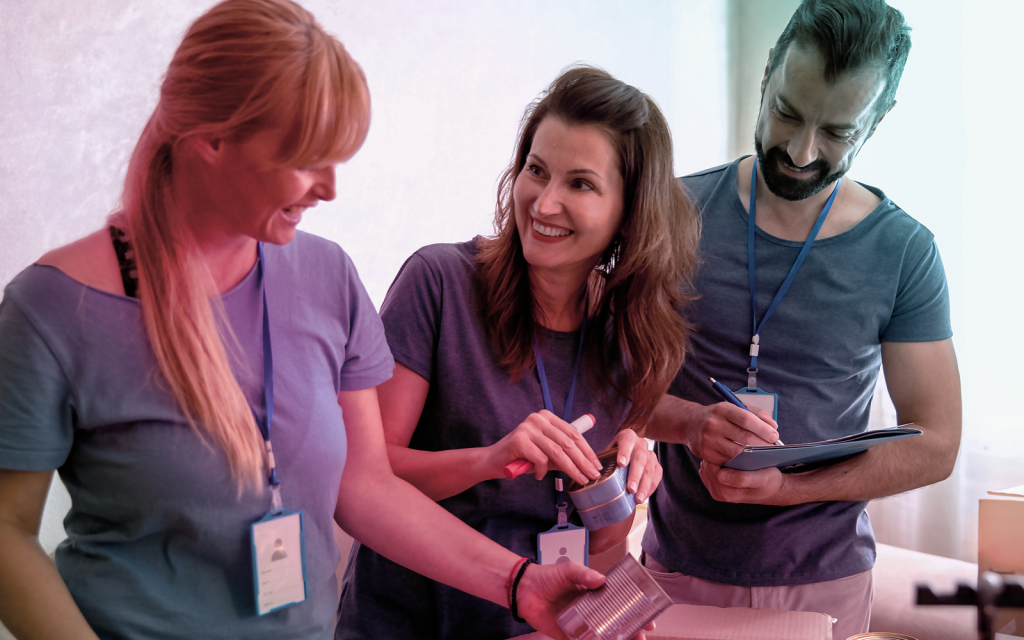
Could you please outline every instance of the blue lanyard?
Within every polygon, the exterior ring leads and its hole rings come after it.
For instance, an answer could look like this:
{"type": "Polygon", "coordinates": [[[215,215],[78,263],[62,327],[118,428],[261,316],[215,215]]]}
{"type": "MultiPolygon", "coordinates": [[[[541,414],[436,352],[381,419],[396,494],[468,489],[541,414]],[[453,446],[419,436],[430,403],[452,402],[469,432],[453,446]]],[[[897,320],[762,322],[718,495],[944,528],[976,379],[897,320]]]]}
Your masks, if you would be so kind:
{"type": "Polygon", "coordinates": [[[262,242],[258,246],[258,274],[261,284],[263,307],[262,347],[263,357],[263,390],[261,396],[261,408],[264,412],[264,419],[260,419],[255,409],[250,405],[251,411],[265,443],[267,453],[269,470],[268,480],[272,495],[272,509],[275,513],[281,511],[283,507],[280,495],[280,481],[276,472],[276,466],[270,439],[270,428],[273,416],[274,397],[273,374],[273,364],[268,307],[266,298],[265,261],[262,242]]]}
{"type": "MultiPolygon", "coordinates": [[[[577,353],[564,406],[562,420],[570,422],[574,400],[575,388],[582,355],[582,351],[586,329],[589,310],[589,292],[586,300],[577,353]]],[[[549,412],[554,412],[542,356],[535,330],[534,335],[534,351],[538,376],[542,392],[545,407],[549,412]]],[[[566,502],[564,492],[565,475],[559,471],[556,478],[556,504],[559,508],[559,524],[564,524],[566,502]]]]}
{"type": "Polygon", "coordinates": [[[755,240],[756,220],[756,192],[757,158],[755,155],[752,171],[751,180],[747,238],[748,278],[753,324],[753,330],[749,353],[751,360],[748,370],[748,387],[756,387],[757,360],[760,340],[759,334],[784,297],[808,254],[839,191],[842,179],[838,179],[831,194],[789,272],[764,315],[760,323],[757,322],[756,301],[755,240]]]}

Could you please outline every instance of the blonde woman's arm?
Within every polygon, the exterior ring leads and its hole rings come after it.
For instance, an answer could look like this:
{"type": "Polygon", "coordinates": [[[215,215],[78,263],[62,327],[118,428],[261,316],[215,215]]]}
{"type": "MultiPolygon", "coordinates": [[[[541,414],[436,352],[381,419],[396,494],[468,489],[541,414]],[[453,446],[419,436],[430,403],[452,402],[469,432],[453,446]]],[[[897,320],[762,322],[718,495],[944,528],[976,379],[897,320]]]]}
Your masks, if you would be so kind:
{"type": "MultiPolygon", "coordinates": [[[[335,516],[339,525],[355,538],[386,557],[428,577],[503,606],[507,606],[506,582],[519,557],[473,530],[392,472],[385,445],[376,388],[357,391],[344,391],[338,396],[346,427],[348,450],[335,516]]],[[[541,567],[529,565],[518,588],[519,614],[537,629],[555,639],[565,639],[554,620],[556,613],[582,590],[599,587],[605,579],[598,573],[573,562],[541,567]]]]}
{"type": "Polygon", "coordinates": [[[56,568],[39,543],[38,534],[43,508],[52,477],[53,471],[26,471],[0,470],[0,620],[17,639],[26,640],[60,638],[64,640],[98,640],[72,598],[56,568]]]}

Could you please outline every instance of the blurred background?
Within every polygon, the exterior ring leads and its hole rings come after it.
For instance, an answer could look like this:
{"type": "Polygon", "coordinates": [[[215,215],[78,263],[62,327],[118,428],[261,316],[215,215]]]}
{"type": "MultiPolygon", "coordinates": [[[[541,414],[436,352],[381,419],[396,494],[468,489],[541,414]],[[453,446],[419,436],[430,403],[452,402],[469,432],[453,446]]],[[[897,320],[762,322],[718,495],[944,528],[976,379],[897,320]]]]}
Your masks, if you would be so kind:
{"type": "MultiPolygon", "coordinates": [[[[424,244],[461,241],[490,232],[497,178],[510,160],[522,111],[568,64],[593,63],[647,92],[662,106],[674,133],[676,174],[681,175],[721,164],[750,152],[759,103],[759,86],[769,50],[797,4],[796,0],[569,0],[555,3],[538,0],[373,0],[305,0],[304,4],[343,42],[366,72],[373,100],[373,124],[363,149],[337,173],[338,199],[307,212],[300,228],[337,241],[350,253],[373,300],[378,307],[404,259],[424,244]]],[[[870,510],[880,542],[976,562],[978,499],[988,490],[1024,484],[1024,424],[1016,414],[1021,394],[1013,382],[1023,305],[1016,277],[1024,209],[1014,194],[1011,158],[1024,142],[1016,108],[1024,97],[1013,30],[1024,21],[1024,3],[1012,0],[891,0],[912,26],[913,47],[897,97],[898,104],[863,149],[849,176],[878,187],[936,235],[950,283],[954,333],[964,390],[964,438],[955,475],[939,485],[873,503],[870,510]]],[[[127,158],[156,101],[160,79],[188,24],[212,4],[209,0],[1,0],[0,21],[0,283],[5,283],[46,251],[97,229],[117,206],[127,158]]],[[[44,516],[42,539],[49,552],[64,537],[62,521],[70,500],[57,479],[44,516]]],[[[892,426],[896,420],[883,385],[878,385],[873,426],[892,426]]]]}

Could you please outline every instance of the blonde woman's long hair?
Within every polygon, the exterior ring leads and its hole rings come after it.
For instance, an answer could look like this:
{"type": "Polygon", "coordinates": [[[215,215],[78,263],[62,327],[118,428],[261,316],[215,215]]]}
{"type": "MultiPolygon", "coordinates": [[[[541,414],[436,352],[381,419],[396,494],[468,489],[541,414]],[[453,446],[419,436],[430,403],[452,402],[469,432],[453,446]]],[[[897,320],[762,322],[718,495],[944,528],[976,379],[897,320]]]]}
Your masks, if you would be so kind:
{"type": "Polygon", "coordinates": [[[136,256],[139,284],[138,293],[146,329],[157,363],[190,424],[207,442],[223,451],[239,490],[264,485],[264,446],[250,409],[231,368],[225,338],[218,327],[219,302],[208,299],[211,276],[197,249],[193,235],[176,205],[171,178],[180,140],[196,134],[243,139],[262,129],[294,123],[294,134],[282,152],[282,166],[299,167],[346,160],[360,148],[367,134],[370,117],[369,93],[362,70],[336,39],[326,33],[309,12],[289,0],[225,0],[192,23],[169,66],[160,91],[160,99],[130,158],[120,211],[111,218],[114,224],[127,228],[136,256]]]}

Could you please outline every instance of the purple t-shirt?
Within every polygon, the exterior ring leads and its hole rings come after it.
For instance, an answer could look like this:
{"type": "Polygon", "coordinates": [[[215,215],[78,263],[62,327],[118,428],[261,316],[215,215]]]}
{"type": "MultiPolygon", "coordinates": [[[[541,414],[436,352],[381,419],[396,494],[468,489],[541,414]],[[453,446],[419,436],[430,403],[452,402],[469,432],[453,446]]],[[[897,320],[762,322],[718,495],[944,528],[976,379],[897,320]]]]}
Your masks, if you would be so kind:
{"type": "MultiPolygon", "coordinates": [[[[255,612],[249,526],[270,510],[270,490],[246,491],[240,500],[222,452],[203,443],[188,425],[153,357],[137,300],[87,287],[52,266],[31,265],[8,285],[0,309],[0,469],[57,470],[73,501],[64,525],[69,538],[56,549],[56,564],[79,608],[100,638],[329,638],[334,625],[337,589],[334,571],[340,561],[331,525],[346,455],[346,435],[337,393],[372,387],[389,378],[394,367],[381,324],[350,259],[335,243],[301,232],[285,247],[266,245],[266,290],[273,348],[275,405],[271,434],[285,508],[303,511],[309,600],[259,618],[255,612]]],[[[245,395],[258,408],[263,379],[261,284],[255,266],[243,281],[220,298],[243,353],[234,367],[245,395]]]]}
{"type": "MultiPolygon", "coordinates": [[[[536,370],[530,368],[517,383],[500,367],[488,342],[478,300],[477,245],[475,240],[466,243],[433,245],[422,248],[407,260],[396,278],[380,311],[395,360],[429,381],[429,392],[410,445],[414,449],[433,451],[490,446],[512,431],[530,414],[545,408],[536,370]]],[[[466,639],[507,638],[530,632],[529,625],[515,623],[507,609],[419,576],[356,544],[346,570],[337,638],[466,639]]],[[[512,480],[488,480],[439,503],[475,529],[519,555],[537,560],[536,535],[556,525],[554,472],[538,482],[531,473],[512,480]]],[[[631,406],[626,399],[596,388],[582,361],[571,417],[592,413],[597,425],[584,435],[596,453],[609,445],[631,406]]],[[[555,415],[561,416],[581,333],[538,330],[555,415]]]]}
{"type": "MultiPolygon", "coordinates": [[[[949,303],[944,272],[932,234],[876,189],[868,187],[882,202],[856,226],[841,234],[815,241],[790,289],[760,333],[757,382],[760,389],[779,394],[778,418],[781,438],[788,444],[814,442],[865,431],[881,358],[880,343],[937,341],[951,337],[949,303]]],[[[698,477],[699,460],[683,445],[659,443],[657,450],[665,472],[661,487],[652,497],[643,548],[664,566],[705,580],[741,586],[772,586],[806,584],[843,578],[873,567],[874,541],[865,502],[820,502],[783,507],[716,502],[698,477]]],[[[701,267],[695,281],[700,297],[687,310],[694,329],[686,361],[669,393],[707,406],[721,401],[706,381],[710,375],[733,389],[745,386],[752,326],[747,269],[747,214],[736,192],[738,161],[681,179],[702,211],[701,267]]],[[[780,239],[756,229],[757,313],[760,322],[804,243],[780,239]]]]}

